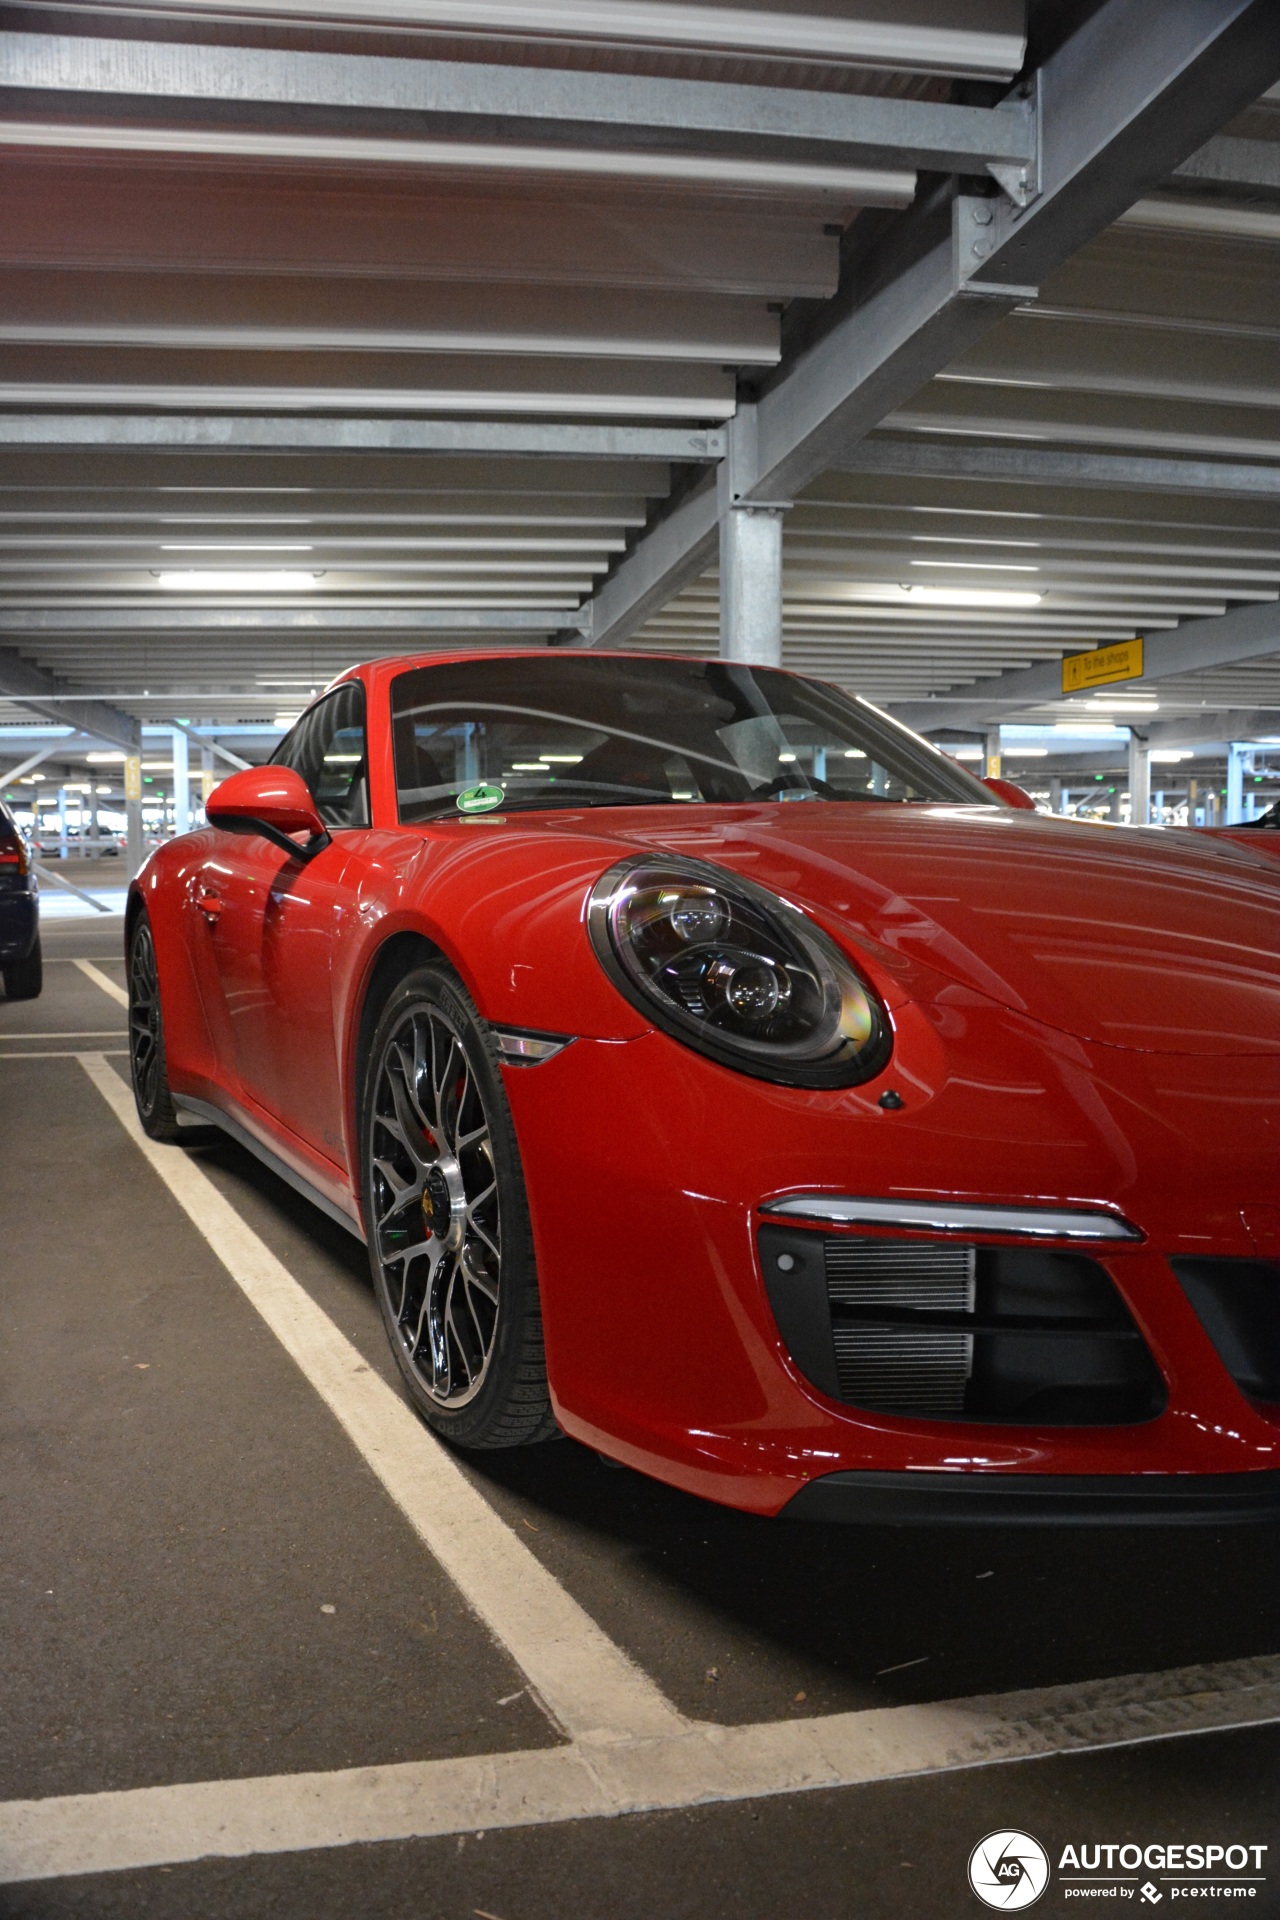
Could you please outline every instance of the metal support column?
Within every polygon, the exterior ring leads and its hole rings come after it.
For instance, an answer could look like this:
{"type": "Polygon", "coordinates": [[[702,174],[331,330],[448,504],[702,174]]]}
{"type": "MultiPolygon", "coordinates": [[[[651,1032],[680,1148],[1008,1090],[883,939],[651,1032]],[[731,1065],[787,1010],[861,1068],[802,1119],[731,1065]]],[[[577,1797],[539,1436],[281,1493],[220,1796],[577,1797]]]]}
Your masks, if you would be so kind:
{"type": "Polygon", "coordinates": [[[174,831],[176,837],[190,831],[190,794],[188,737],[185,731],[175,727],[172,732],[174,831]]]}
{"type": "Polygon", "coordinates": [[[1147,741],[1131,729],[1129,738],[1128,764],[1130,799],[1130,825],[1148,826],[1150,818],[1151,787],[1150,782],[1150,749],[1147,741]]]}
{"type": "Polygon", "coordinates": [[[728,506],[720,518],[720,656],[725,659],[763,666],[780,666],[782,651],[782,536],[783,514],[779,507],[728,506]]]}
{"type": "Polygon", "coordinates": [[[1227,769],[1226,824],[1238,824],[1244,820],[1243,785],[1247,749],[1243,742],[1230,742],[1229,747],[1227,769]]]}

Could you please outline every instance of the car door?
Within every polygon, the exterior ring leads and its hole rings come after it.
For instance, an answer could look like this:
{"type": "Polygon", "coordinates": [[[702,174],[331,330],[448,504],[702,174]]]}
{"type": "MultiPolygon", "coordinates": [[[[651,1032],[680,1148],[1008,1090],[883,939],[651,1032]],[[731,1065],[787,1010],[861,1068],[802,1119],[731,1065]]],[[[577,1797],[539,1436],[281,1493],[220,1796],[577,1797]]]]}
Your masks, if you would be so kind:
{"type": "Polygon", "coordinates": [[[273,763],[292,766],[306,782],[330,835],[329,844],[309,857],[291,855],[260,836],[221,835],[217,858],[205,863],[203,912],[213,906],[210,941],[222,996],[222,1012],[241,1090],[314,1151],[340,1166],[343,1142],[338,1051],[331,986],[331,956],[353,836],[369,824],[364,688],[349,681],[311,708],[273,754],[273,763]]]}

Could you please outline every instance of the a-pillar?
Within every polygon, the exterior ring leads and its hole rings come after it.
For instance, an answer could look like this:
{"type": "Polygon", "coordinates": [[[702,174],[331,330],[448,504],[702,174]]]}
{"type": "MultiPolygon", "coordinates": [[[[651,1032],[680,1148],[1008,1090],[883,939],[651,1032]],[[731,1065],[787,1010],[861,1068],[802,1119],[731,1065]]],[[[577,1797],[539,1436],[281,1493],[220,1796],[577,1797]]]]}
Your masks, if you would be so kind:
{"type": "Polygon", "coordinates": [[[172,732],[174,830],[175,836],[187,833],[190,829],[190,794],[188,737],[185,731],[175,727],[172,732]]]}
{"type": "Polygon", "coordinates": [[[1128,763],[1130,802],[1130,824],[1137,826],[1148,826],[1150,817],[1150,750],[1148,742],[1131,729],[1129,742],[1128,763]]]}
{"type": "Polygon", "coordinates": [[[783,509],[770,506],[730,505],[723,510],[720,520],[720,657],[757,666],[780,666],[782,654],[782,547],[783,509]]]}
{"type": "Polygon", "coordinates": [[[1229,745],[1227,768],[1226,824],[1238,824],[1244,819],[1243,786],[1247,749],[1245,743],[1231,741],[1229,745]]]}

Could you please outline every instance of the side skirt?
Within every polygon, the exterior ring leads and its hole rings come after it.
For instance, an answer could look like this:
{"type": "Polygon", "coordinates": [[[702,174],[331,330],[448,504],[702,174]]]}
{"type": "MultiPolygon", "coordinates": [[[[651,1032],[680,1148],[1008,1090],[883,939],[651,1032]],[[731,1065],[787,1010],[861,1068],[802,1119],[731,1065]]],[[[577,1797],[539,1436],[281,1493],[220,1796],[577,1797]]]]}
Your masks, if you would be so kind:
{"type": "Polygon", "coordinates": [[[256,1157],[277,1176],[361,1242],[365,1243],[365,1235],[360,1225],[301,1174],[269,1149],[238,1121],[212,1104],[188,1095],[173,1093],[171,1098],[180,1115],[218,1127],[256,1157]]]}

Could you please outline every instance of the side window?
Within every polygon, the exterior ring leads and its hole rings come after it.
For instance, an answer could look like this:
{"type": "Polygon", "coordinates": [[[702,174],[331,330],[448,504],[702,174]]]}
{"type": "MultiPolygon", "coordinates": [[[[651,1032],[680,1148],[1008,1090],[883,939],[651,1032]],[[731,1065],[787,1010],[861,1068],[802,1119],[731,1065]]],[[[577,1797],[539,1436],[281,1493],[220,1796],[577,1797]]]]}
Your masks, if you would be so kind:
{"type": "Polygon", "coordinates": [[[305,714],[272,755],[272,763],[291,766],[303,777],[327,826],[331,828],[360,827],[369,825],[364,688],[359,682],[346,683],[305,714]]]}

